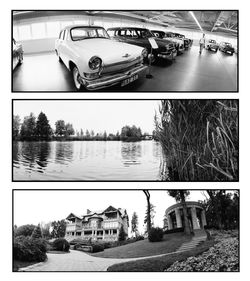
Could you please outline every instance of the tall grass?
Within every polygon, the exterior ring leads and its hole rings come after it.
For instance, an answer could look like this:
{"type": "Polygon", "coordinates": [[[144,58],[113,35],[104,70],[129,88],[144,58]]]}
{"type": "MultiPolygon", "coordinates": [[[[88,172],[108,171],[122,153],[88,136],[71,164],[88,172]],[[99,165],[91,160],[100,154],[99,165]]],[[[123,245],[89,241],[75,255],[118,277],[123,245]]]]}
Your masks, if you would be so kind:
{"type": "Polygon", "coordinates": [[[238,151],[239,147],[238,132],[238,100],[162,100],[159,109],[159,113],[155,115],[156,136],[161,144],[164,158],[164,162],[161,168],[162,180],[185,181],[234,181],[238,180],[238,151]]]}

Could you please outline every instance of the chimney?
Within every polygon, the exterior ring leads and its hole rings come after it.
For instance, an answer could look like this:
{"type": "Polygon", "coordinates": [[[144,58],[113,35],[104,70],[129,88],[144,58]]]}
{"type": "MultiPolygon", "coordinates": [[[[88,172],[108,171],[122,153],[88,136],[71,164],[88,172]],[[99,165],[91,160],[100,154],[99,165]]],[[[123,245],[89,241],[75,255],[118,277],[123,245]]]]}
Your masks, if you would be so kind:
{"type": "Polygon", "coordinates": [[[91,213],[91,212],[88,208],[87,211],[87,215],[91,213]]]}

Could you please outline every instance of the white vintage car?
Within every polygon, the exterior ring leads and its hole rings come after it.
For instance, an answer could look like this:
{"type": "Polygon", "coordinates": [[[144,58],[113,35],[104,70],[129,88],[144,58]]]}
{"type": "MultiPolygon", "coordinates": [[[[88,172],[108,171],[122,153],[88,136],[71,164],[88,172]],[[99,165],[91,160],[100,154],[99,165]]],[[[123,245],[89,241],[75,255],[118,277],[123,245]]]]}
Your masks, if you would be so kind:
{"type": "Polygon", "coordinates": [[[124,86],[136,80],[146,71],[147,67],[144,63],[144,61],[148,54],[146,49],[136,46],[111,40],[105,29],[103,27],[95,26],[87,26],[73,25],[64,28],[60,33],[59,37],[55,43],[55,50],[59,60],[63,62],[70,71],[72,71],[74,83],[77,90],[82,90],[82,88],[89,90],[95,90],[120,84],[120,86],[124,86]]]}

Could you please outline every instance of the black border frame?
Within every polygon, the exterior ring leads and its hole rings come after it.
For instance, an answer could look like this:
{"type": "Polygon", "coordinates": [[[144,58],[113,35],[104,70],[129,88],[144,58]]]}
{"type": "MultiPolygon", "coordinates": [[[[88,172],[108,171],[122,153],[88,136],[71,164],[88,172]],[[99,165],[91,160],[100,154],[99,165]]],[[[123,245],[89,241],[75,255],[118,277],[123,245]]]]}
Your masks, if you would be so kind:
{"type": "MultiPolygon", "coordinates": [[[[236,11],[237,13],[237,23],[238,21],[237,30],[237,50],[238,48],[237,55],[237,73],[236,84],[237,82],[236,90],[232,91],[215,91],[217,90],[211,91],[167,91],[169,90],[163,91],[147,91],[145,92],[148,93],[156,93],[154,92],[163,93],[205,93],[203,92],[210,93],[239,93],[239,35],[240,37],[239,30],[239,9],[227,9],[223,10],[211,9],[192,9],[192,11],[236,11]]],[[[14,91],[13,88],[13,48],[12,44],[13,32],[13,12],[16,11],[25,11],[29,10],[36,11],[68,11],[72,12],[77,11],[75,12],[84,11],[98,11],[94,9],[82,10],[57,10],[33,9],[35,10],[29,9],[12,9],[11,12],[11,92],[14,93],[75,93],[75,91],[14,91]]],[[[144,9],[136,11],[190,11],[186,9],[179,9],[175,10],[171,9],[170,10],[156,9],[151,10],[149,9],[144,9]]],[[[117,91],[113,91],[111,92],[122,93],[142,93],[146,91],[120,91],[116,92],[117,91]]],[[[100,12],[103,11],[134,11],[136,10],[128,9],[117,10],[115,9],[108,9],[110,10],[101,9],[100,12]]],[[[103,89],[101,89],[95,93],[100,93],[109,92],[107,91],[103,91],[103,89]]]]}
{"type": "MultiPolygon", "coordinates": [[[[12,99],[11,108],[11,116],[12,114],[11,123],[11,138],[12,142],[11,151],[11,181],[14,182],[160,182],[162,181],[150,180],[114,180],[15,180],[14,177],[13,153],[13,137],[12,139],[13,133],[13,123],[14,103],[20,101],[37,101],[35,102],[44,101],[94,101],[101,101],[106,102],[113,101],[117,101],[121,102],[126,101],[160,101],[164,99],[12,99]]],[[[239,99],[228,99],[224,98],[220,97],[222,98],[210,99],[211,100],[233,100],[238,102],[238,139],[239,141],[240,131],[239,125],[240,123],[240,108],[239,99]]],[[[232,181],[223,181],[226,183],[239,182],[240,169],[240,165],[239,152],[238,157],[238,170],[237,179],[236,179],[232,181]]],[[[205,100],[208,98],[200,99],[202,98],[196,99],[195,98],[189,99],[185,99],[181,98],[183,99],[168,99],[171,100],[205,100]]],[[[188,181],[191,182],[210,182],[208,181],[202,181],[199,180],[195,181],[188,181]]],[[[169,181],[164,183],[170,184],[174,182],[175,181],[169,181]]],[[[220,182],[221,184],[221,181],[209,181],[212,182],[220,182]]],[[[181,181],[176,181],[176,183],[183,182],[181,181]]],[[[240,142],[239,145],[240,147],[240,142]]]]}
{"type": "MultiPolygon", "coordinates": [[[[99,273],[101,274],[105,272],[106,273],[113,274],[120,273],[134,273],[139,274],[144,272],[136,271],[122,271],[118,272],[98,271],[13,271],[14,267],[13,247],[14,237],[14,233],[13,229],[14,225],[14,192],[19,191],[56,191],[60,192],[67,191],[83,191],[81,192],[88,191],[97,191],[95,192],[102,191],[141,191],[144,189],[88,189],[42,189],[38,188],[40,189],[12,189],[12,226],[11,224],[12,230],[12,246],[11,244],[12,250],[12,273],[36,273],[34,274],[41,273],[99,273]]],[[[240,273],[240,201],[241,193],[240,195],[240,190],[239,188],[233,189],[234,188],[230,188],[228,189],[223,189],[223,190],[228,191],[232,191],[237,190],[239,193],[239,230],[238,228],[239,234],[239,248],[238,252],[239,264],[239,271],[228,271],[224,272],[208,271],[200,271],[196,273],[223,273],[221,274],[230,273],[240,273]]],[[[165,191],[170,190],[168,189],[149,189],[149,191],[165,191]]],[[[169,272],[172,273],[193,273],[195,272],[185,271],[178,271],[174,272],[169,272]]],[[[205,191],[208,189],[193,189],[187,189],[187,190],[194,191],[205,191]]],[[[155,272],[151,271],[147,273],[163,273],[160,271],[155,272]]],[[[217,189],[211,189],[214,190],[220,190],[222,189],[215,188],[217,189]]],[[[172,190],[181,190],[179,189],[170,189],[172,190]]]]}

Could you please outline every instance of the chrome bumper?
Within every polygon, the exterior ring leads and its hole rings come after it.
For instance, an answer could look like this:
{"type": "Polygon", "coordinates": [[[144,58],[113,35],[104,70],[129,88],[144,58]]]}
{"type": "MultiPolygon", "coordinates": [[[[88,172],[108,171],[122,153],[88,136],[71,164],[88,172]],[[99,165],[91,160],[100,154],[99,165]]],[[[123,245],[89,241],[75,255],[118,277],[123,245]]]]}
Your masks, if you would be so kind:
{"type": "Polygon", "coordinates": [[[177,51],[175,48],[173,51],[169,52],[163,52],[158,54],[157,56],[160,58],[166,59],[169,60],[173,60],[177,55],[177,51]]]}
{"type": "Polygon", "coordinates": [[[145,71],[149,67],[145,65],[141,65],[129,71],[126,71],[126,72],[113,75],[106,76],[92,80],[86,80],[85,78],[81,77],[81,83],[85,86],[87,90],[96,90],[104,88],[113,86],[120,83],[121,82],[126,79],[130,78],[135,75],[138,74],[140,74],[145,71]]]}

